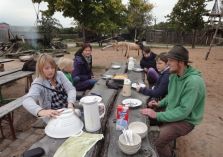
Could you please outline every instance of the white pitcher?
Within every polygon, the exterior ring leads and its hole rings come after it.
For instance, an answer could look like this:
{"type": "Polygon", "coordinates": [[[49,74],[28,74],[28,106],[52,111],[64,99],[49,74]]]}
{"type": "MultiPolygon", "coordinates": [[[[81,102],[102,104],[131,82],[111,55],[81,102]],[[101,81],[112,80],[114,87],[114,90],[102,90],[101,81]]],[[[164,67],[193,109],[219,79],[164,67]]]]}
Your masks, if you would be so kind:
{"type": "Polygon", "coordinates": [[[80,104],[83,105],[84,115],[85,129],[89,132],[93,132],[97,131],[101,128],[101,124],[100,120],[104,115],[105,113],[105,107],[103,103],[104,111],[104,113],[101,115],[99,115],[99,104],[101,100],[101,99],[96,98],[99,96],[86,96],[80,99],[80,104]]]}

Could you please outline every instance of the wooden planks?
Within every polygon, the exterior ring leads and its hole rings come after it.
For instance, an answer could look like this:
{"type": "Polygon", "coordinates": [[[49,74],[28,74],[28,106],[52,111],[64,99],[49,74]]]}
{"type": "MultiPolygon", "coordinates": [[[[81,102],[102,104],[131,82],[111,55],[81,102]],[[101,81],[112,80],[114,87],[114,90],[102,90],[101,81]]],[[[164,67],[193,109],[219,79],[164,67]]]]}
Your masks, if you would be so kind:
{"type": "Polygon", "coordinates": [[[19,97],[21,98],[18,98],[15,100],[11,102],[0,107],[0,118],[1,118],[7,114],[13,111],[21,106],[22,106],[23,97],[19,97]]]}
{"type": "MultiPolygon", "coordinates": [[[[115,124],[116,116],[116,109],[117,105],[122,104],[122,100],[123,100],[129,97],[123,97],[120,91],[116,99],[116,101],[113,108],[112,113],[108,120],[107,125],[107,132],[105,139],[105,145],[106,143],[102,156],[111,157],[115,157],[119,156],[120,157],[124,157],[128,156],[121,152],[121,151],[118,146],[118,139],[122,132],[117,130],[116,129],[116,122],[115,124]]],[[[141,94],[132,89],[131,93],[131,98],[136,98],[142,101],[143,103],[144,104],[140,107],[136,108],[130,108],[129,113],[129,122],[140,121],[145,123],[149,125],[149,121],[148,118],[140,114],[139,109],[140,111],[140,108],[146,107],[146,104],[148,97],[141,94]]],[[[153,145],[150,143],[149,136],[146,136],[144,140],[143,138],[141,149],[137,153],[133,155],[131,155],[135,157],[150,156],[152,152],[152,157],[158,157],[157,152],[153,149],[153,145]]],[[[128,71],[128,76],[132,82],[142,81],[144,77],[145,76],[141,73],[132,71],[128,71]]]]}
{"type": "Polygon", "coordinates": [[[4,139],[3,129],[1,123],[3,120],[8,122],[10,129],[13,139],[16,139],[15,130],[13,124],[13,111],[20,107],[21,106],[22,106],[23,97],[21,97],[11,102],[0,107],[0,128],[2,136],[4,139]]]}
{"type": "Polygon", "coordinates": [[[4,84],[12,82],[20,79],[26,77],[30,76],[35,73],[31,71],[18,71],[7,75],[1,76],[0,82],[0,86],[4,85],[4,84]]]}
{"type": "Polygon", "coordinates": [[[14,61],[14,59],[0,59],[0,64],[8,62],[14,61]]]}
{"type": "Polygon", "coordinates": [[[0,72],[0,77],[13,73],[20,71],[21,71],[22,68],[20,68],[22,67],[10,70],[4,71],[5,72],[0,72]]]}
{"type": "MultiPolygon", "coordinates": [[[[118,104],[121,104],[122,100],[123,100],[127,97],[123,97],[120,92],[117,98],[111,115],[108,120],[107,131],[109,134],[108,133],[105,139],[105,142],[107,145],[105,149],[106,150],[103,155],[103,156],[112,157],[117,157],[115,156],[124,157],[128,155],[123,154],[119,148],[118,145],[118,139],[122,132],[117,130],[116,129],[116,123],[114,123],[115,118],[116,120],[116,114],[115,116],[116,110],[116,108],[118,104]]],[[[149,156],[150,152],[151,150],[153,154],[153,157],[157,157],[156,153],[152,147],[148,136],[143,139],[141,149],[134,155],[132,156],[136,157],[149,156]]],[[[137,108],[133,108],[135,109],[130,108],[129,113],[129,122],[140,121],[148,124],[149,123],[147,117],[141,115],[139,111],[141,107],[137,108]]],[[[134,90],[132,90],[132,93],[131,98],[135,98],[140,99],[143,103],[144,108],[146,105],[147,97],[140,94],[134,90]]]]}

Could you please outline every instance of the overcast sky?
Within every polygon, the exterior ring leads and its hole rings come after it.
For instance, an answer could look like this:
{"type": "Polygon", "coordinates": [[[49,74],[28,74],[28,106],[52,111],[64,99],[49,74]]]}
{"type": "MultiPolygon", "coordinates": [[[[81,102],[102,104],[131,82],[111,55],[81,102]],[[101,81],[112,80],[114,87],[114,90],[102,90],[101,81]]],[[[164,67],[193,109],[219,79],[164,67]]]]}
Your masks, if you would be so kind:
{"type": "MultiPolygon", "coordinates": [[[[32,5],[32,0],[1,0],[0,7],[0,22],[5,22],[11,25],[27,26],[31,26],[35,25],[36,15],[33,4],[32,5]]],[[[156,18],[157,23],[161,21],[165,21],[165,16],[171,12],[173,7],[177,2],[179,0],[150,0],[150,2],[154,4],[154,8],[152,12],[154,17],[156,18]]],[[[58,19],[63,26],[64,27],[70,27],[73,20],[69,18],[64,18],[61,13],[55,13],[54,17],[58,19]]],[[[42,3],[40,6],[42,10],[46,9],[46,4],[42,3]]],[[[208,9],[212,9],[213,2],[212,2],[208,5],[208,9]]],[[[127,2],[127,0],[123,0],[123,4],[127,2]]],[[[37,5],[34,6],[37,8],[37,5]]]]}

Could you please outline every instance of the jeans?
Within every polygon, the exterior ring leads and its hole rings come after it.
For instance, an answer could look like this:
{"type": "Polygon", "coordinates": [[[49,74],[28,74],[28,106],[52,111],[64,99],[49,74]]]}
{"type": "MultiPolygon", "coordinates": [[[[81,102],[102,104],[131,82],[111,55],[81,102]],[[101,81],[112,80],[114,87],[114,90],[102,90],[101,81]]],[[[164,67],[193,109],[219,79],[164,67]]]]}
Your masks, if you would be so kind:
{"type": "Polygon", "coordinates": [[[194,127],[195,126],[185,121],[180,121],[178,122],[166,123],[161,126],[160,127],[160,133],[158,138],[155,142],[155,145],[157,149],[159,156],[160,157],[172,157],[172,153],[171,149],[169,145],[170,143],[171,142],[177,139],[178,137],[183,136],[187,134],[193,130],[194,127]]]}
{"type": "Polygon", "coordinates": [[[83,91],[88,90],[92,88],[93,88],[94,84],[98,81],[93,79],[92,79],[88,79],[90,80],[80,81],[75,85],[77,91],[83,91]]]}
{"type": "Polygon", "coordinates": [[[153,68],[149,68],[147,74],[147,79],[150,86],[152,86],[156,83],[159,78],[159,75],[157,71],[153,68]]]}

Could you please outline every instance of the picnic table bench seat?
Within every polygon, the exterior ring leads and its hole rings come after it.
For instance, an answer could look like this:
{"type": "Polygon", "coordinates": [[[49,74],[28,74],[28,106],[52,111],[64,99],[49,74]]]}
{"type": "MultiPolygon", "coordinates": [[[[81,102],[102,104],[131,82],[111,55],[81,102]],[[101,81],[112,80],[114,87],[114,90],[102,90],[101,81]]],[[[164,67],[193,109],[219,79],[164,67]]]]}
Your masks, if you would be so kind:
{"type": "Polygon", "coordinates": [[[20,68],[14,68],[16,69],[9,70],[2,72],[0,72],[0,77],[13,73],[20,71],[21,71],[22,67],[18,67],[20,68]]]}
{"type": "Polygon", "coordinates": [[[13,101],[8,103],[1,106],[0,107],[0,128],[3,139],[4,137],[2,122],[4,121],[8,123],[10,127],[10,129],[13,139],[16,139],[15,130],[13,124],[13,111],[20,107],[21,105],[22,107],[23,97],[21,97],[17,98],[17,99],[13,101]]]}
{"type": "Polygon", "coordinates": [[[35,73],[32,71],[24,71],[16,69],[14,70],[13,70],[6,72],[5,72],[1,74],[0,72],[0,102],[3,102],[4,101],[3,98],[1,91],[2,86],[6,85],[7,84],[18,80],[24,78],[26,78],[25,92],[28,92],[28,90],[31,84],[33,79],[32,80],[32,75],[35,73]]]}

